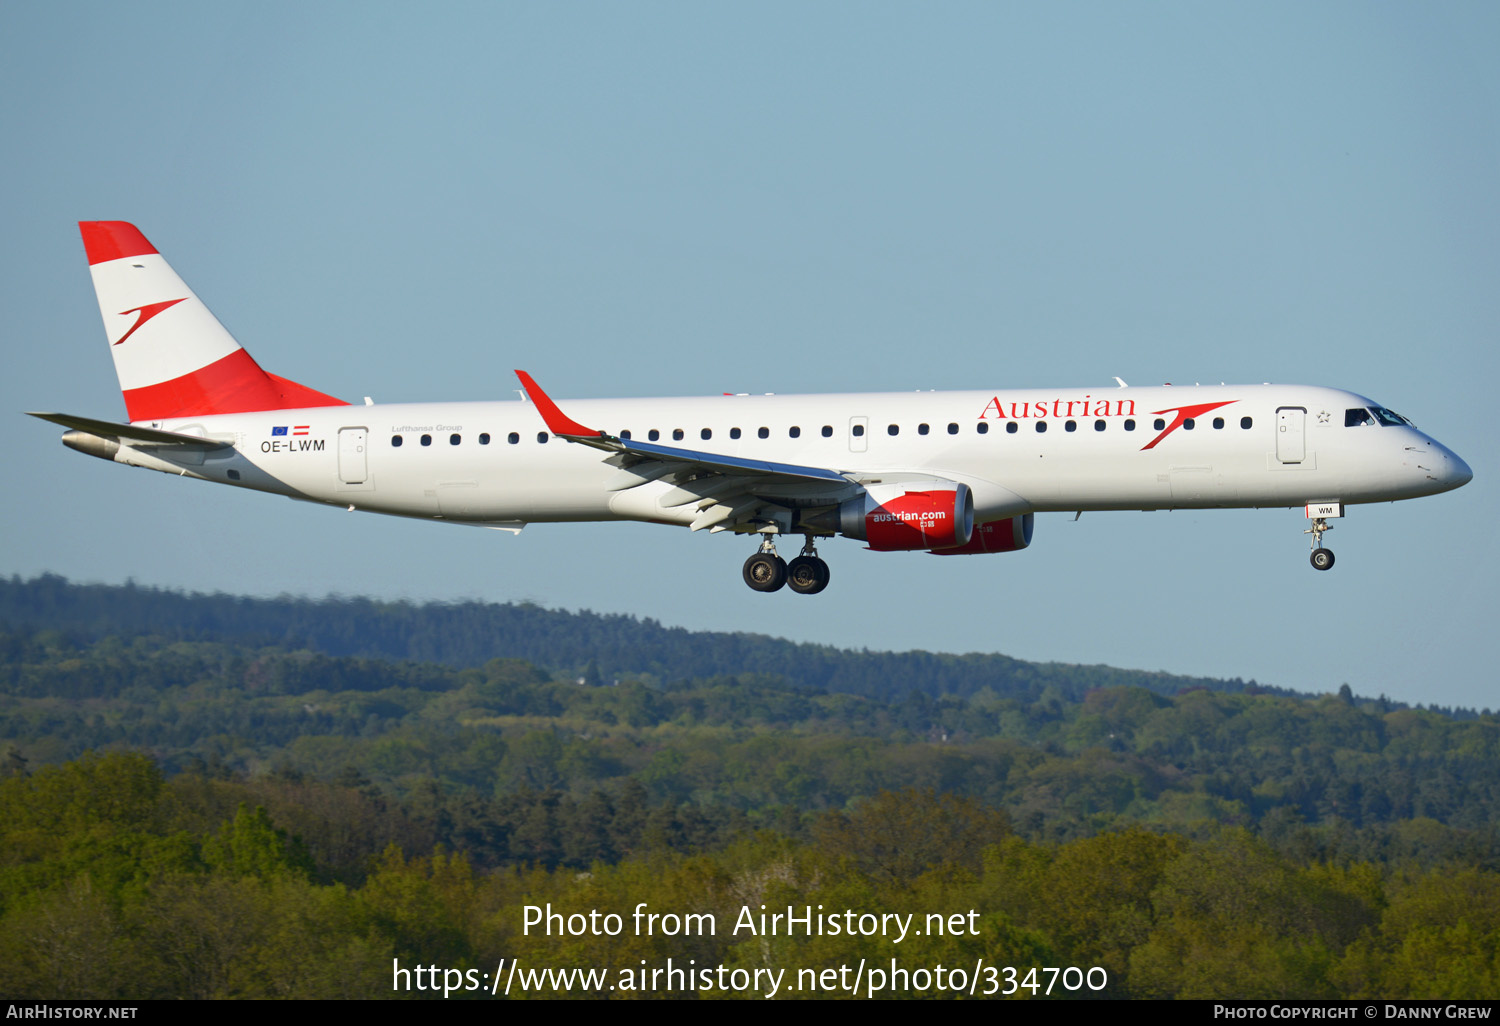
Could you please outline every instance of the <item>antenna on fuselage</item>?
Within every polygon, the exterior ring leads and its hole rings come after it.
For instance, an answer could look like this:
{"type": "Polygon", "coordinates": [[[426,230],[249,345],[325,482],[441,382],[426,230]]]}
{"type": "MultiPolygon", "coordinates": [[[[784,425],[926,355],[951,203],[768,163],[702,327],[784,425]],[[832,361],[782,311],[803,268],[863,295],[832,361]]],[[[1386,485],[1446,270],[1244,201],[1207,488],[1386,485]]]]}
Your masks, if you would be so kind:
{"type": "Polygon", "coordinates": [[[1128,387],[1127,383],[1119,376],[1113,376],[1113,378],[1118,384],[1119,388],[1124,388],[1128,387]]]}

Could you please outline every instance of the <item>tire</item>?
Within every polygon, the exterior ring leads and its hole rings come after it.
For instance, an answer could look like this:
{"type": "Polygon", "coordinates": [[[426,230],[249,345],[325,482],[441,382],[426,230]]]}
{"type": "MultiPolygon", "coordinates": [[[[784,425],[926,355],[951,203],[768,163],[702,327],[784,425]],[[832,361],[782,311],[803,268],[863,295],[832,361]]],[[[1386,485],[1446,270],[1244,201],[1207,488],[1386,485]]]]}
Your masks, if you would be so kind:
{"type": "Polygon", "coordinates": [[[802,594],[816,594],[827,588],[831,575],[827,563],[816,556],[798,556],[789,563],[787,569],[787,582],[793,591],[802,594]]]}
{"type": "Polygon", "coordinates": [[[754,590],[765,592],[774,592],[783,587],[787,580],[787,564],[780,557],[769,553],[757,552],[747,559],[743,568],[743,576],[746,583],[754,590]]]}
{"type": "Polygon", "coordinates": [[[1334,554],[1331,550],[1324,548],[1318,548],[1313,551],[1310,558],[1311,565],[1316,569],[1321,571],[1325,571],[1333,567],[1335,560],[1334,554]]]}

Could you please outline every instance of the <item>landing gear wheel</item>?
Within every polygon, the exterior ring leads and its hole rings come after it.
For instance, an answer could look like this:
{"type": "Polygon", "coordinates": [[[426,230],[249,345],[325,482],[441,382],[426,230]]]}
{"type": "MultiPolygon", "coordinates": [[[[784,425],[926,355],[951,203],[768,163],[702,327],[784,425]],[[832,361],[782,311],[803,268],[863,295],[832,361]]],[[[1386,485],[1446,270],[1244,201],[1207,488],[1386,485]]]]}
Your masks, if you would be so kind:
{"type": "Polygon", "coordinates": [[[793,591],[802,594],[817,594],[827,587],[831,575],[827,563],[816,556],[800,555],[787,564],[787,582],[793,591]]]}
{"type": "Polygon", "coordinates": [[[773,552],[758,551],[746,560],[743,567],[743,576],[745,581],[752,589],[763,592],[775,592],[787,583],[788,569],[787,564],[773,552]]]}
{"type": "Polygon", "coordinates": [[[1320,571],[1325,571],[1333,567],[1335,559],[1332,551],[1322,546],[1323,535],[1332,528],[1327,522],[1327,518],[1315,517],[1312,521],[1311,527],[1302,533],[1312,535],[1312,542],[1313,550],[1310,557],[1311,566],[1320,571]]]}

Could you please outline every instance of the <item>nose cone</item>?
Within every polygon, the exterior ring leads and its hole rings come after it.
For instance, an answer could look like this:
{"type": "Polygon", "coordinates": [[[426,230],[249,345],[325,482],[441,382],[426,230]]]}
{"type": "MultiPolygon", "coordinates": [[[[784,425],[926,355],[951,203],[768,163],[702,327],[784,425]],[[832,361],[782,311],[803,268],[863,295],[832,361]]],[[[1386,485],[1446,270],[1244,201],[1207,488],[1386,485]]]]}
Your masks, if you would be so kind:
{"type": "Polygon", "coordinates": [[[1412,431],[1406,439],[1396,439],[1403,445],[1401,455],[1403,487],[1403,498],[1437,494],[1461,487],[1472,479],[1473,472],[1465,461],[1445,446],[1428,436],[1412,431]]]}
{"type": "Polygon", "coordinates": [[[1429,459],[1422,462],[1422,466],[1435,484],[1435,491],[1445,491],[1455,489],[1469,482],[1473,476],[1472,470],[1464,460],[1441,444],[1435,442],[1431,444],[1432,455],[1437,456],[1436,460],[1429,459]]]}
{"type": "Polygon", "coordinates": [[[1445,466],[1448,470],[1448,478],[1451,488],[1457,488],[1469,482],[1473,478],[1472,470],[1465,461],[1450,451],[1445,450],[1446,456],[1445,466]]]}

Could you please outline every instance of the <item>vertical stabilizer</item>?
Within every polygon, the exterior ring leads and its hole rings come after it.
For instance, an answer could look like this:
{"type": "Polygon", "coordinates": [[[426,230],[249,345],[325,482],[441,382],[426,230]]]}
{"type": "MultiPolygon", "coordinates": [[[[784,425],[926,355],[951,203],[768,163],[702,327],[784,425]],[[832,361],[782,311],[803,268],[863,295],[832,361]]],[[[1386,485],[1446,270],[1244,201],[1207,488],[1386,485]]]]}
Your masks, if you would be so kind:
{"type": "Polygon", "coordinates": [[[185,284],[138,229],[129,223],[104,221],[79,223],[106,332],[130,421],[141,422],[193,416],[348,404],[335,398],[264,371],[185,284]]]}

